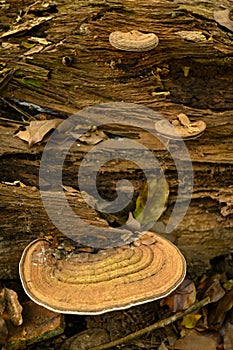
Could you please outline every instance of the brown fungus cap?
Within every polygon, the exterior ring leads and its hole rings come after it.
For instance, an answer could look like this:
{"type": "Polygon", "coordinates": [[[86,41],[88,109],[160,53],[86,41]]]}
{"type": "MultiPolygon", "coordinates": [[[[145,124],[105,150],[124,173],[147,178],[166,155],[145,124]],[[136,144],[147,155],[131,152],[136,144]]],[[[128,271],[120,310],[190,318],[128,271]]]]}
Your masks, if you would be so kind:
{"type": "Polygon", "coordinates": [[[113,31],[109,36],[109,41],[112,46],[120,50],[126,51],[139,52],[143,52],[151,50],[158,46],[159,40],[157,36],[153,33],[143,33],[139,31],[135,30],[133,30],[129,32],[113,31]]]}
{"type": "Polygon", "coordinates": [[[127,308],[161,298],[171,293],[184,279],[186,271],[186,264],[184,258],[176,246],[169,241],[151,232],[146,232],[140,240],[131,245],[103,250],[99,250],[97,254],[89,253],[81,253],[69,256],[63,260],[56,260],[52,254],[53,250],[49,242],[45,240],[37,240],[28,245],[24,251],[20,263],[20,275],[23,286],[29,297],[37,303],[51,310],[63,313],[78,314],[99,314],[115,310],[127,308]]]}
{"type": "Polygon", "coordinates": [[[155,130],[160,134],[165,137],[169,139],[179,139],[181,138],[186,140],[193,139],[194,139],[202,135],[206,128],[206,124],[203,120],[199,120],[195,122],[191,122],[185,114],[181,113],[177,116],[177,119],[173,120],[171,124],[170,124],[165,120],[161,120],[155,123],[155,130]]]}

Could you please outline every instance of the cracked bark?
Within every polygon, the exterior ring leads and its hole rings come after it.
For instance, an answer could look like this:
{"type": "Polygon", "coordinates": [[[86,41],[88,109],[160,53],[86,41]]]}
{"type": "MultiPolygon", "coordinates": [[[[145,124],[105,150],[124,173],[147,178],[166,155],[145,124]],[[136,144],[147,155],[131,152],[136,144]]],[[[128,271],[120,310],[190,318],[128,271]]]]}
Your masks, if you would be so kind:
{"type": "MultiPolygon", "coordinates": [[[[199,139],[188,141],[187,145],[193,164],[195,178],[193,198],[186,216],[176,231],[176,243],[188,260],[190,273],[199,274],[207,269],[210,259],[218,255],[232,253],[232,203],[233,199],[232,180],[233,148],[233,82],[232,72],[233,64],[232,33],[215,23],[212,12],[218,8],[218,1],[187,2],[177,1],[109,1],[59,1],[47,9],[29,7],[21,23],[34,16],[52,16],[50,20],[24,32],[1,38],[3,44],[0,48],[0,60],[2,76],[5,68],[14,69],[14,73],[1,91],[1,95],[6,99],[19,99],[45,107],[50,107],[67,116],[87,106],[103,102],[118,101],[138,103],[152,108],[170,119],[182,111],[192,119],[203,119],[207,125],[207,130],[199,139]],[[111,31],[133,29],[156,33],[160,40],[159,46],[153,51],[142,53],[120,52],[109,45],[108,38],[111,31]],[[50,42],[41,52],[30,55],[26,44],[31,36],[44,38],[50,42]],[[202,40],[187,40],[180,36],[181,31],[198,31],[203,35],[202,40]],[[64,65],[62,57],[70,57],[71,65],[64,65]]],[[[23,248],[38,235],[57,234],[56,230],[49,221],[43,209],[37,189],[39,162],[43,146],[37,145],[30,149],[21,141],[12,137],[16,127],[11,124],[1,123],[0,135],[1,181],[19,180],[26,184],[26,189],[1,185],[1,209],[0,278],[17,278],[17,265],[23,248]]],[[[166,170],[171,192],[168,210],[163,219],[168,217],[175,199],[177,184],[176,173],[171,159],[162,145],[140,130],[139,137],[144,145],[152,150],[166,170]]],[[[104,166],[100,189],[105,192],[106,178],[114,187],[114,180],[125,176],[132,179],[137,191],[142,183],[142,175],[136,167],[127,168],[123,162],[104,166]]],[[[84,154],[91,148],[84,145],[69,152],[69,164],[65,170],[64,181],[66,185],[75,186],[74,176],[84,154]]],[[[16,19],[22,5],[10,0],[8,9],[1,14],[2,21],[1,34],[5,33],[16,19]]],[[[91,221],[105,225],[103,220],[96,218],[95,212],[87,209],[82,212],[91,221]]],[[[132,130],[116,129],[122,135],[132,137],[132,130]]],[[[231,1],[224,1],[225,7],[230,7],[231,1]]],[[[108,131],[117,132],[112,126],[108,131]]],[[[29,3],[24,2],[25,10],[29,3]]]]}

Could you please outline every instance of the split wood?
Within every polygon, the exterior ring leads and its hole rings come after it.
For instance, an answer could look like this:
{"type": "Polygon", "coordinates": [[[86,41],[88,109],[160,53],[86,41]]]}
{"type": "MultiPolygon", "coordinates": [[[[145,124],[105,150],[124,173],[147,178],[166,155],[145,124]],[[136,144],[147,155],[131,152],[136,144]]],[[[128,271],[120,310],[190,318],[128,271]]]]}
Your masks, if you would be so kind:
{"type": "Polygon", "coordinates": [[[202,300],[192,305],[192,306],[185,310],[177,313],[176,314],[164,319],[157,322],[151,325],[133,333],[121,338],[101,345],[90,348],[89,350],[102,350],[109,349],[118,345],[129,342],[130,341],[140,337],[147,333],[148,333],[156,329],[164,327],[180,319],[188,314],[201,308],[210,303],[210,299],[211,298],[207,297],[202,300]]]}

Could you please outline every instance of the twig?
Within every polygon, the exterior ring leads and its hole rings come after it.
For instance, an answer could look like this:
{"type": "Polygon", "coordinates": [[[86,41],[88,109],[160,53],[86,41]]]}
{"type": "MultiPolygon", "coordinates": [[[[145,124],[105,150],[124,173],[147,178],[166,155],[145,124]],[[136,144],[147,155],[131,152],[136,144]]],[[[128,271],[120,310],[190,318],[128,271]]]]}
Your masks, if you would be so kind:
{"type": "Polygon", "coordinates": [[[147,333],[159,328],[161,328],[170,324],[174,322],[188,314],[203,307],[204,306],[210,303],[210,298],[208,297],[204,299],[192,305],[192,306],[185,310],[181,312],[179,312],[165,319],[159,321],[147,327],[116,340],[97,346],[91,348],[88,350],[103,350],[112,348],[123,343],[126,343],[137,338],[142,336],[147,333]]]}
{"type": "Polygon", "coordinates": [[[35,118],[26,112],[24,111],[19,107],[15,105],[16,104],[10,102],[3,97],[0,96],[0,99],[6,104],[21,114],[25,117],[29,119],[30,120],[35,120],[35,118]]]}
{"type": "Polygon", "coordinates": [[[13,77],[16,70],[17,69],[10,69],[7,73],[0,81],[0,91],[3,91],[6,87],[13,77]]]}
{"type": "Polygon", "coordinates": [[[24,125],[28,125],[31,123],[24,121],[13,120],[8,118],[0,117],[0,122],[2,121],[8,123],[17,124],[24,125]]]}

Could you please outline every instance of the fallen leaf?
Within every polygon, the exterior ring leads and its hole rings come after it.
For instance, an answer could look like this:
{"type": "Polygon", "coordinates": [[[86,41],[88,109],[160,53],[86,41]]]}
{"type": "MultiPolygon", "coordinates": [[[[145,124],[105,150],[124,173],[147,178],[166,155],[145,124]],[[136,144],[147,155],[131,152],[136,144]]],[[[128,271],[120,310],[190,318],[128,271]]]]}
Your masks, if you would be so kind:
{"type": "Polygon", "coordinates": [[[224,9],[226,10],[222,10],[214,11],[214,18],[217,23],[233,32],[233,21],[230,20],[230,10],[228,9],[224,9]]]}
{"type": "Polygon", "coordinates": [[[209,318],[208,320],[210,325],[216,325],[221,323],[223,319],[226,312],[230,310],[233,306],[233,288],[231,291],[227,292],[224,296],[217,304],[217,305],[214,310],[210,313],[209,318]]]}
{"type": "Polygon", "coordinates": [[[136,201],[136,207],[134,211],[134,216],[141,225],[147,225],[157,221],[166,209],[167,200],[169,195],[169,187],[167,182],[165,178],[161,176],[162,177],[156,177],[146,182],[139,194],[136,201]]]}
{"type": "Polygon", "coordinates": [[[38,44],[34,46],[23,54],[25,56],[29,56],[34,54],[37,53],[41,52],[43,50],[44,46],[40,44],[38,44]]]}
{"type": "Polygon", "coordinates": [[[210,302],[216,302],[220,300],[225,294],[226,293],[224,289],[222,287],[220,282],[221,276],[222,275],[214,275],[211,279],[211,280],[208,284],[206,289],[204,292],[204,297],[209,296],[210,300],[210,302]]]}
{"type": "Polygon", "coordinates": [[[27,41],[34,42],[38,43],[42,45],[47,45],[51,44],[51,41],[47,41],[47,39],[39,37],[31,37],[27,39],[29,40],[27,41]]]}
{"type": "Polygon", "coordinates": [[[77,193],[81,193],[79,191],[70,186],[62,185],[62,187],[66,192],[74,194],[75,193],[76,194],[77,193]]]}
{"type": "Polygon", "coordinates": [[[8,331],[5,321],[1,315],[0,316],[0,345],[5,345],[7,341],[8,337],[8,331]]]}
{"type": "Polygon", "coordinates": [[[162,342],[158,348],[158,350],[168,350],[168,349],[164,342],[162,342]]]}
{"type": "Polygon", "coordinates": [[[175,291],[168,296],[162,299],[160,303],[162,307],[162,305],[167,305],[172,312],[175,312],[184,310],[191,306],[191,305],[195,303],[196,299],[196,290],[195,285],[191,280],[187,279],[185,279],[175,291]]]}
{"type": "Polygon", "coordinates": [[[232,350],[233,346],[233,324],[228,323],[227,328],[224,335],[224,350],[232,350]]]}
{"type": "Polygon", "coordinates": [[[4,288],[5,290],[6,307],[6,311],[9,315],[12,323],[17,326],[21,325],[23,322],[22,315],[22,311],[23,309],[21,305],[18,300],[18,296],[16,292],[14,290],[6,288],[4,288]]]}
{"type": "Polygon", "coordinates": [[[197,314],[189,314],[185,316],[184,316],[181,325],[188,329],[196,328],[195,327],[196,325],[199,320],[202,316],[203,315],[197,314]]]}
{"type": "Polygon", "coordinates": [[[209,277],[205,274],[203,274],[199,283],[198,286],[199,289],[203,289],[206,285],[208,278],[209,277]]]}
{"type": "Polygon", "coordinates": [[[26,41],[22,41],[21,44],[24,48],[29,49],[33,48],[36,44],[34,43],[29,43],[26,41]]]}
{"type": "Polygon", "coordinates": [[[227,281],[223,284],[223,287],[226,289],[224,290],[229,290],[233,289],[233,279],[231,279],[227,281]]]}
{"type": "Polygon", "coordinates": [[[0,293],[0,315],[2,315],[5,309],[5,293],[4,288],[3,288],[0,293]]]}
{"type": "Polygon", "coordinates": [[[94,145],[97,144],[102,141],[108,139],[107,135],[101,130],[100,130],[95,126],[93,126],[90,130],[83,134],[76,137],[80,140],[80,141],[90,145],[94,145]]]}
{"type": "Polygon", "coordinates": [[[196,331],[192,330],[186,334],[183,338],[177,340],[174,345],[174,350],[216,350],[217,345],[216,341],[204,335],[199,335],[196,331]]]}
{"type": "MultiPolygon", "coordinates": [[[[25,349],[27,348],[36,349],[37,347],[35,343],[49,339],[58,335],[64,332],[64,319],[62,315],[58,313],[50,311],[45,308],[38,305],[31,301],[29,301],[23,304],[24,314],[24,321],[23,325],[17,327],[8,322],[7,323],[9,331],[9,337],[7,345],[7,349],[25,349]]],[[[45,348],[49,349],[46,345],[45,348]]]]}
{"type": "Polygon", "coordinates": [[[14,135],[16,136],[23,140],[28,142],[30,147],[35,144],[38,143],[43,140],[44,137],[52,130],[57,128],[57,126],[64,120],[60,119],[56,118],[56,119],[49,120],[33,121],[29,124],[31,125],[26,126],[25,130],[20,130],[14,135]]]}

